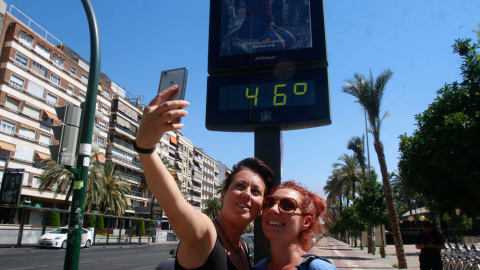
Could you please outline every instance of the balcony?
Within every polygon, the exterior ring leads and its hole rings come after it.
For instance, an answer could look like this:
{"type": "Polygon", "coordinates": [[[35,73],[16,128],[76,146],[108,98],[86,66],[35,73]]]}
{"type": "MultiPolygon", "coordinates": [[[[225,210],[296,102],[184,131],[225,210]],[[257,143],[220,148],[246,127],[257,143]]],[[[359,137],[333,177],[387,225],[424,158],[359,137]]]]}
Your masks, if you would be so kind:
{"type": "Polygon", "coordinates": [[[201,179],[197,177],[193,177],[193,181],[201,184],[202,183],[202,179],[201,179]]]}
{"type": "Polygon", "coordinates": [[[136,182],[136,183],[140,184],[141,180],[141,178],[136,176],[131,175],[124,173],[118,173],[118,176],[122,179],[124,179],[128,181],[136,182]]]}
{"type": "Polygon", "coordinates": [[[195,156],[194,159],[195,161],[201,164],[203,163],[203,158],[199,157],[200,156],[195,156]]]}
{"type": "Polygon", "coordinates": [[[119,161],[125,164],[131,165],[131,166],[135,167],[135,169],[141,170],[141,163],[139,162],[135,162],[131,159],[114,154],[111,155],[111,156],[114,161],[119,161]]]}
{"type": "Polygon", "coordinates": [[[197,192],[201,193],[202,190],[201,187],[193,186],[192,189],[197,192]]]}
{"type": "Polygon", "coordinates": [[[201,197],[197,196],[190,196],[192,200],[196,202],[200,202],[201,204],[202,199],[201,201],[201,197]]]}
{"type": "Polygon", "coordinates": [[[123,147],[129,150],[134,151],[133,147],[131,143],[128,143],[119,139],[115,138],[112,141],[113,143],[123,147]]]}
{"type": "Polygon", "coordinates": [[[198,173],[202,173],[202,171],[199,167],[195,166],[194,165],[194,170],[198,172],[198,173]]]}
{"type": "Polygon", "coordinates": [[[118,129],[125,133],[134,137],[136,136],[135,132],[132,131],[116,123],[114,126],[116,130],[117,129],[118,129]]]}

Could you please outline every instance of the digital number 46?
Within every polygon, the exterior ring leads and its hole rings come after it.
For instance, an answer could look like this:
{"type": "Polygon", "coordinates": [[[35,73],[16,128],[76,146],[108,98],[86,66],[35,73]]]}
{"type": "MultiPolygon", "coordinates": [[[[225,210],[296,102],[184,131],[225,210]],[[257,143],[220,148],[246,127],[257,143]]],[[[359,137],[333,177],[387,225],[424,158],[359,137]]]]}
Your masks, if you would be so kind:
{"type": "MultiPolygon", "coordinates": [[[[286,84],[277,84],[274,88],[274,94],[273,99],[272,101],[274,106],[281,106],[286,104],[287,100],[287,94],[279,92],[280,91],[288,85],[286,84]]],[[[307,91],[307,83],[303,82],[299,83],[295,83],[293,87],[293,93],[296,95],[304,95],[307,91]]],[[[255,87],[255,93],[250,94],[250,90],[247,86],[245,96],[249,99],[254,99],[254,106],[257,106],[259,87],[255,87]]]]}

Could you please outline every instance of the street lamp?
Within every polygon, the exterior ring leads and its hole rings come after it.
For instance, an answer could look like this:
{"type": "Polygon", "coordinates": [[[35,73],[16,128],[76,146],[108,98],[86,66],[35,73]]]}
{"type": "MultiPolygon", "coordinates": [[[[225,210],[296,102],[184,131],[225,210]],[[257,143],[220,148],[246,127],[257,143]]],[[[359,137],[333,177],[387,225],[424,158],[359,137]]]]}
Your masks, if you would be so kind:
{"type": "Polygon", "coordinates": [[[419,218],[419,220],[423,222],[424,220],[425,222],[425,216],[421,215],[419,218]]]}
{"type": "MultiPolygon", "coordinates": [[[[365,128],[366,141],[367,147],[367,153],[368,171],[368,179],[370,180],[371,175],[370,172],[370,157],[369,152],[368,133],[367,116],[367,112],[365,108],[364,110],[365,128]]],[[[375,227],[373,227],[372,234],[372,255],[375,255],[375,227]]],[[[353,102],[356,103],[360,103],[359,99],[353,102]]]]}

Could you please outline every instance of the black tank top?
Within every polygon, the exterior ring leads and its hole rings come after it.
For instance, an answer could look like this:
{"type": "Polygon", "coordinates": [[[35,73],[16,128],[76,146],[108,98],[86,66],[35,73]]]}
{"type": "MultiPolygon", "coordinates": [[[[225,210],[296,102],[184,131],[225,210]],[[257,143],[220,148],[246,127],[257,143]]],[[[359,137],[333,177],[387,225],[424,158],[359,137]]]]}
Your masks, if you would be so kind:
{"type": "MultiPolygon", "coordinates": [[[[198,268],[192,269],[188,269],[191,270],[238,270],[233,264],[228,257],[222,244],[218,236],[213,249],[204,265],[198,268]]],[[[181,266],[178,262],[177,257],[175,260],[175,270],[187,270],[181,266]]],[[[244,242],[242,238],[241,242],[244,249],[247,253],[249,252],[248,247],[244,242]]],[[[248,259],[249,267],[252,268],[252,266],[248,259]]]]}

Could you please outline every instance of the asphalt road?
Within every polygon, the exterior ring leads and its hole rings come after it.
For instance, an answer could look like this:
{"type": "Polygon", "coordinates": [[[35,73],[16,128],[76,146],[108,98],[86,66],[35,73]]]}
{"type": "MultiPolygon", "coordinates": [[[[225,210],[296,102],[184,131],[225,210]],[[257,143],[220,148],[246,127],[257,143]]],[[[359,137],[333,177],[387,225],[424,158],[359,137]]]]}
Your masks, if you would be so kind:
{"type": "MultiPolygon", "coordinates": [[[[172,256],[168,253],[171,248],[176,248],[177,244],[145,244],[143,245],[125,245],[103,246],[93,246],[88,249],[82,249],[80,253],[80,258],[79,269],[94,270],[96,269],[107,270],[113,269],[118,270],[127,269],[131,270],[138,269],[144,269],[153,270],[160,262],[172,256]]],[[[30,247],[20,248],[0,248],[0,269],[5,270],[21,270],[38,269],[59,270],[63,269],[65,257],[65,250],[50,249],[30,247]]]]}

